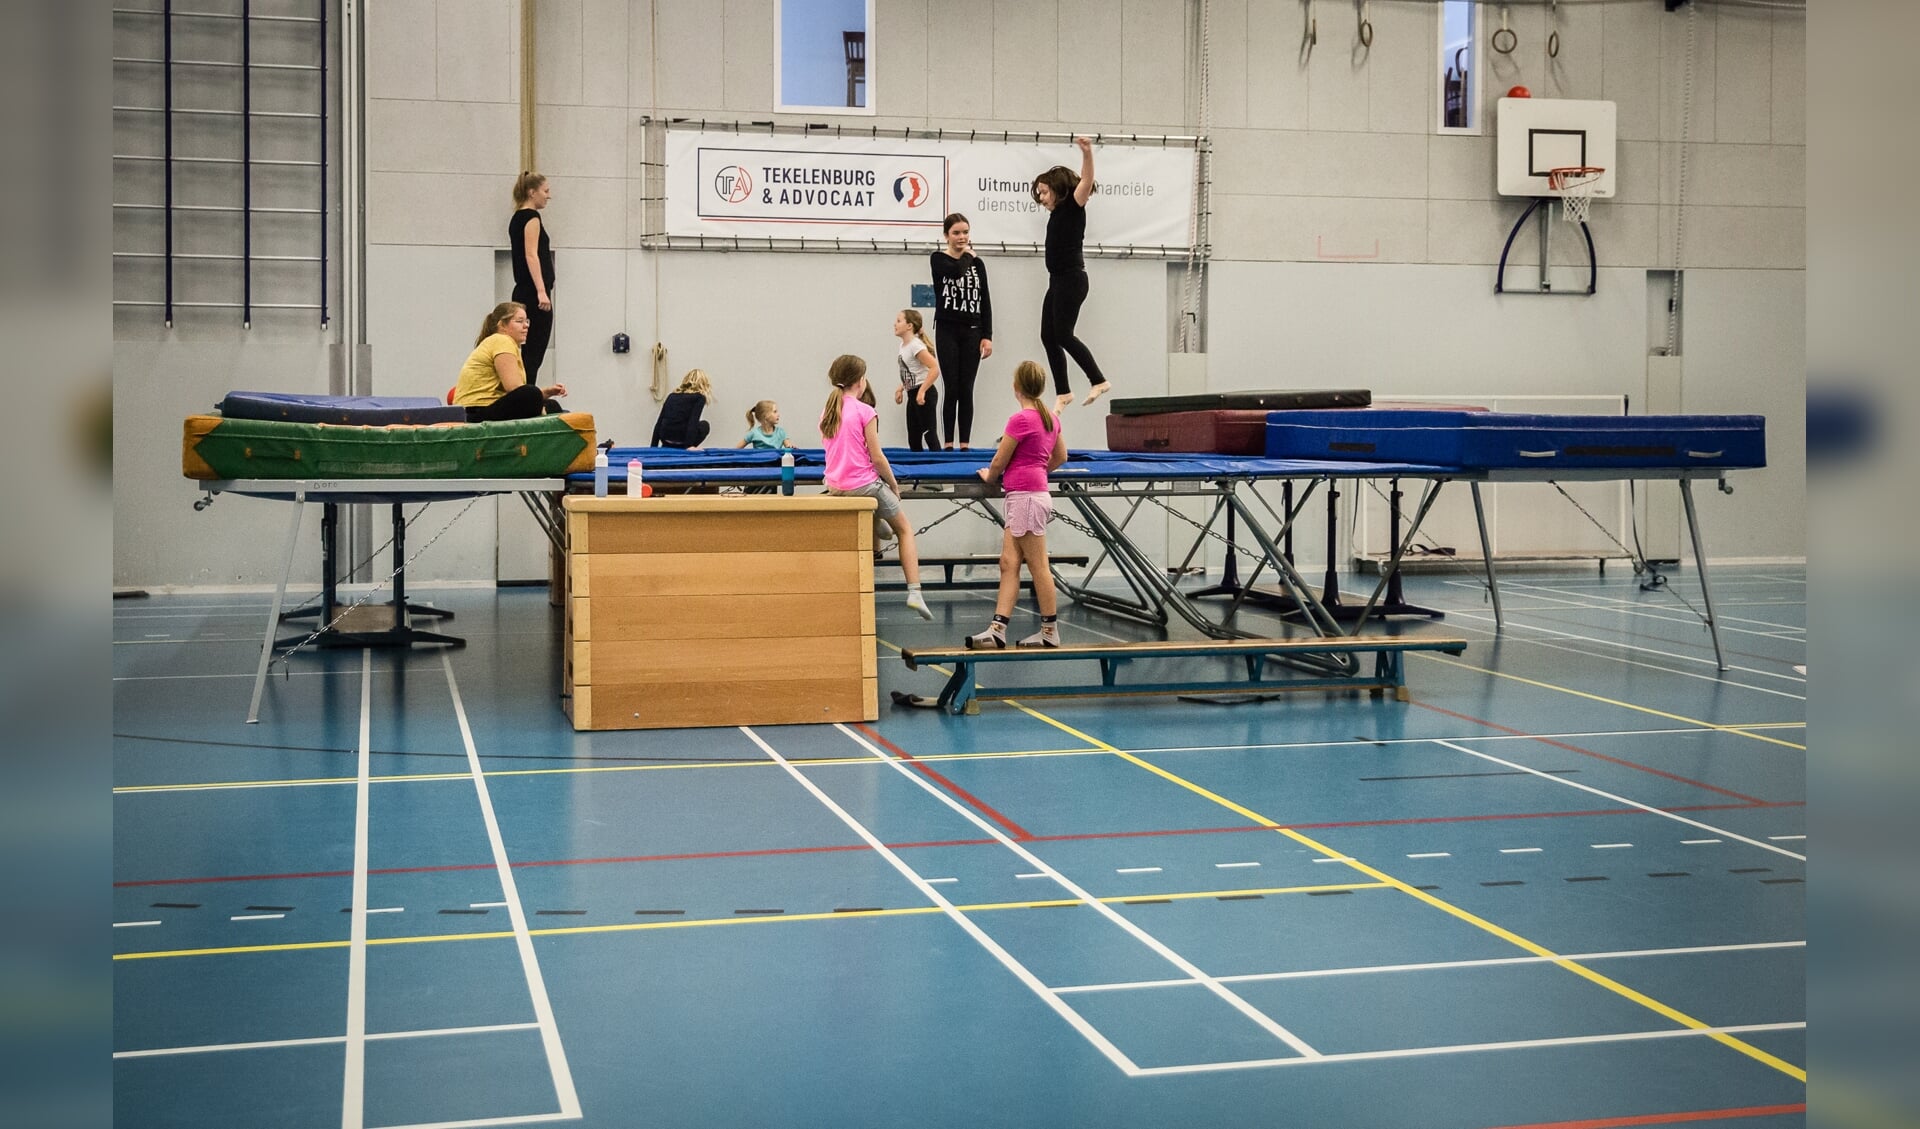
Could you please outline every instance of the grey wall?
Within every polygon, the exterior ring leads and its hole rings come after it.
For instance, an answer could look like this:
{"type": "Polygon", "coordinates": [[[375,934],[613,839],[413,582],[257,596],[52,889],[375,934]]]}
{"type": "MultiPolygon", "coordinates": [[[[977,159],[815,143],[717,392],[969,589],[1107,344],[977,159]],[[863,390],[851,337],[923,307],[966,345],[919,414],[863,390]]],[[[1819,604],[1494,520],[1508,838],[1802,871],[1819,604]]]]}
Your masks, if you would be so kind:
{"type": "MultiPolygon", "coordinates": [[[[1594,207],[1602,292],[1591,299],[1492,294],[1492,265],[1520,205],[1493,194],[1493,138],[1435,135],[1437,16],[1425,0],[1374,0],[1374,48],[1356,53],[1350,4],[1320,3],[1320,46],[1301,62],[1301,6],[1289,0],[1213,0],[1210,32],[1216,209],[1205,381],[1214,388],[1359,384],[1387,394],[1629,394],[1642,403],[1648,390],[1648,272],[1672,266],[1686,18],[1654,4],[1560,5],[1561,57],[1548,67],[1544,6],[1514,5],[1520,49],[1486,76],[1486,102],[1517,82],[1543,97],[1607,98],[1620,107],[1619,197],[1594,207]]],[[[716,377],[715,432],[731,437],[751,401],[772,396],[802,433],[823,399],[825,361],[843,350],[884,358],[891,314],[925,270],[919,257],[642,251],[642,117],[768,120],[772,103],[773,0],[538,0],[538,162],[557,190],[547,216],[560,256],[556,338],[549,369],[618,441],[644,442],[654,417],[648,344],[666,345],[672,379],[698,365],[716,377]],[[606,345],[613,332],[631,333],[637,351],[614,357],[606,345]]],[[[1703,503],[1716,557],[1803,556],[1800,447],[1803,356],[1804,21],[1797,13],[1699,6],[1684,237],[1686,335],[1675,398],[1687,411],[1758,411],[1769,415],[1774,467],[1736,478],[1739,493],[1703,503]]],[[[368,12],[369,331],[378,391],[437,395],[451,382],[487,304],[504,296],[501,255],[518,152],[518,0],[385,0],[368,12]]],[[[879,113],[857,124],[1188,133],[1197,125],[1197,0],[878,0],[870,96],[879,113]]],[[[1167,389],[1171,276],[1163,263],[1096,261],[1083,332],[1125,390],[1149,395],[1167,389]]],[[[1001,331],[978,396],[989,429],[1013,361],[1037,354],[1038,262],[1006,257],[992,263],[1001,331]]],[[[489,525],[438,545],[421,576],[486,577],[489,525]]],[[[949,522],[929,545],[936,551],[989,548],[993,535],[949,522]]],[[[1068,417],[1073,440],[1099,445],[1101,423],[1068,417]]],[[[1516,247],[1516,281],[1526,280],[1532,238],[1516,247]]],[[[151,579],[187,578],[188,552],[151,579]]],[[[144,397],[140,407],[167,420],[179,413],[144,397]]],[[[130,572],[150,557],[121,550],[130,572]]]]}

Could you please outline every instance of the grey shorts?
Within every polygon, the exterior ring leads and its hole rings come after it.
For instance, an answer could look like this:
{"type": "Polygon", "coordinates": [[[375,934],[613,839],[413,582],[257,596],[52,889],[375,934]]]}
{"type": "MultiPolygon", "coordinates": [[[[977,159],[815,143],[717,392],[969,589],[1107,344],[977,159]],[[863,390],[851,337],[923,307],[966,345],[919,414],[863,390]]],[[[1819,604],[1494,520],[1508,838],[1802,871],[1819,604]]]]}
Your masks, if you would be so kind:
{"type": "Polygon", "coordinates": [[[827,493],[834,496],[851,497],[870,497],[876,500],[876,520],[888,521],[902,513],[899,497],[884,481],[876,480],[868,485],[850,490],[841,490],[828,487],[827,493]]]}

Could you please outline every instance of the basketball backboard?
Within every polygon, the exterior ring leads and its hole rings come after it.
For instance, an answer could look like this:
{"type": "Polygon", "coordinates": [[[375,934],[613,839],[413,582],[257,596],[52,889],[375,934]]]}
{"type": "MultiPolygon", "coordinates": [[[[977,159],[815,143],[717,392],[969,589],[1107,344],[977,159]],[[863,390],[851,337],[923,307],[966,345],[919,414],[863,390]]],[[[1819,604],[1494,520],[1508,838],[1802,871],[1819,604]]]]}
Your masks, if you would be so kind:
{"type": "Polygon", "coordinates": [[[1496,108],[1497,190],[1502,196],[1549,197],[1560,195],[1549,186],[1547,173],[1555,167],[1600,166],[1607,170],[1596,182],[1591,195],[1600,198],[1614,197],[1616,176],[1616,106],[1612,101],[1509,97],[1500,99],[1496,108]]]}

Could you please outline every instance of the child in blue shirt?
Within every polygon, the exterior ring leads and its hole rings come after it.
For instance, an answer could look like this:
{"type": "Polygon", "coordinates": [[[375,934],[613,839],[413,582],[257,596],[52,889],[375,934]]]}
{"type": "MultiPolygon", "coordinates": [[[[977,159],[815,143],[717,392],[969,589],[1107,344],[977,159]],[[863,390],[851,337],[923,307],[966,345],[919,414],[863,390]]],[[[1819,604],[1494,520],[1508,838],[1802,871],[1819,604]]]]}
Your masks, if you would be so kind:
{"type": "Polygon", "coordinates": [[[780,414],[777,402],[770,400],[761,400],[746,413],[750,428],[735,449],[743,448],[776,450],[793,447],[784,428],[780,426],[780,414]]]}

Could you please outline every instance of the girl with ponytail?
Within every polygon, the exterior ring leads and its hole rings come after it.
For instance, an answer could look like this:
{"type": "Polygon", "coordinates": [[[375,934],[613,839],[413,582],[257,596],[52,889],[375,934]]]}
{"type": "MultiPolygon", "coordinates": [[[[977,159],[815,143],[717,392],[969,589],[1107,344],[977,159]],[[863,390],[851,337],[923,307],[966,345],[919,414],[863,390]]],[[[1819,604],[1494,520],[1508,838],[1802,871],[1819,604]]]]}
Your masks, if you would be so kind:
{"type": "Polygon", "coordinates": [[[907,605],[925,620],[934,618],[921,591],[913,528],[904,515],[898,495],[899,484],[880,444],[877,432],[877,412],[862,396],[867,392],[866,363],[857,356],[841,355],[831,363],[828,374],[831,387],[819,424],[825,459],[824,482],[830,495],[872,497],[876,502],[875,553],[880,553],[880,522],[890,526],[898,537],[900,562],[907,584],[907,605]]]}
{"type": "Polygon", "coordinates": [[[1006,630],[1019,593],[1019,568],[1025,562],[1041,616],[1041,631],[1018,641],[1020,647],[1058,647],[1057,598],[1045,540],[1046,523],[1053,516],[1048,475],[1064,463],[1067,453],[1059,419],[1046,407],[1047,373],[1037,362],[1022,361],[1014,372],[1013,389],[1019,408],[1009,420],[991,463],[977,472],[989,485],[999,476],[1005,496],[1005,515],[998,595],[994,617],[988,628],[965,639],[968,649],[1006,648],[1006,630]]]}

